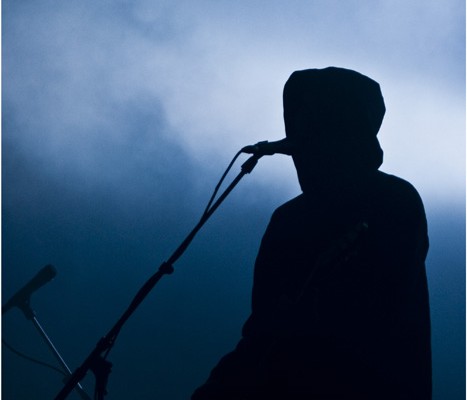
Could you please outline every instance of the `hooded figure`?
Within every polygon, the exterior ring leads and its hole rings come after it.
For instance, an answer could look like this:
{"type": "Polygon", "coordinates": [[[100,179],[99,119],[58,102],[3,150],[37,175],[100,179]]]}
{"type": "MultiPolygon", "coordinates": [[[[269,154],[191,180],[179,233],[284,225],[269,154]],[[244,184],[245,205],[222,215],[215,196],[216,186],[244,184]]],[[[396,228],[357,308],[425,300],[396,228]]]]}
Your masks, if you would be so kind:
{"type": "Polygon", "coordinates": [[[334,67],[293,72],[284,89],[284,115],[286,134],[295,147],[292,155],[303,193],[278,208],[274,213],[263,238],[255,265],[251,315],[244,325],[241,339],[235,350],[223,357],[213,370],[207,382],[193,393],[192,400],[255,399],[373,399],[431,399],[431,358],[429,309],[425,262],[428,246],[426,219],[422,202],[416,190],[406,181],[379,171],[383,154],[376,137],[385,113],[384,101],[378,83],[354,71],[334,67]]]}

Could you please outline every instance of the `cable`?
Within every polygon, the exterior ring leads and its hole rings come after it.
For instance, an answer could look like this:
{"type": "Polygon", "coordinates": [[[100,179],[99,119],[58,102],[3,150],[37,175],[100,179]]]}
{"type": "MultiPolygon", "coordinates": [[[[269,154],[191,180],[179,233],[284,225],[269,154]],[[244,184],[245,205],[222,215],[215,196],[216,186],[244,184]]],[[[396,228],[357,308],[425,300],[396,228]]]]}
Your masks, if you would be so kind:
{"type": "Polygon", "coordinates": [[[63,371],[56,367],[29,356],[17,350],[9,344],[3,339],[2,340],[2,344],[6,346],[9,350],[18,356],[23,358],[33,363],[35,363],[53,370],[67,377],[68,375],[63,371]]]}
{"type": "Polygon", "coordinates": [[[232,167],[236,160],[242,152],[242,150],[239,150],[232,160],[225,171],[215,188],[213,193],[207,205],[203,214],[203,216],[207,214],[216,196],[221,185],[228,173],[232,167]]]}
{"type": "MultiPolygon", "coordinates": [[[[217,184],[209,201],[202,215],[200,220],[206,217],[206,215],[209,211],[222,184],[228,173],[232,167],[239,156],[243,152],[240,149],[236,154],[231,161],[217,184]]],[[[120,329],[115,332],[113,336],[109,341],[109,345],[104,354],[102,359],[106,360],[110,352],[115,344],[117,337],[120,333],[120,329]]]]}

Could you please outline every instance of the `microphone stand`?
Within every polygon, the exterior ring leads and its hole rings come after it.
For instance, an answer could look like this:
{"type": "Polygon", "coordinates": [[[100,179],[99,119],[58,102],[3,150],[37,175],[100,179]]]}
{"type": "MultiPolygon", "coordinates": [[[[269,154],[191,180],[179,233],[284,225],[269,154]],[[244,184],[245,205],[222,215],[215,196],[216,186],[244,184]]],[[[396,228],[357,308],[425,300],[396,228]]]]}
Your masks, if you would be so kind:
{"type": "Polygon", "coordinates": [[[104,337],[99,340],[94,349],[85,360],[81,366],[73,373],[62,389],[55,398],[55,400],[64,400],[78,383],[86,374],[88,370],[92,370],[96,376],[96,394],[97,400],[103,400],[106,393],[106,385],[111,369],[112,364],[105,359],[115,343],[117,336],[125,323],[157,283],[164,275],[173,273],[174,270],[173,265],[181,256],[185,251],[197,233],[242,178],[246,174],[251,173],[257,162],[262,155],[254,154],[241,166],[241,171],[214,204],[203,215],[198,223],[188,235],[167,261],[163,262],[156,273],[151,276],[139,290],[127,309],[116,323],[104,337]],[[104,356],[101,355],[106,352],[104,356]]]}
{"type": "MultiPolygon", "coordinates": [[[[62,357],[43,328],[39,322],[34,311],[30,305],[30,299],[31,298],[27,297],[18,304],[18,308],[25,314],[26,319],[31,320],[41,336],[59,363],[62,369],[67,376],[66,380],[73,375],[71,371],[62,357]]],[[[75,388],[81,399],[86,400],[91,400],[78,381],[75,388]]]]}

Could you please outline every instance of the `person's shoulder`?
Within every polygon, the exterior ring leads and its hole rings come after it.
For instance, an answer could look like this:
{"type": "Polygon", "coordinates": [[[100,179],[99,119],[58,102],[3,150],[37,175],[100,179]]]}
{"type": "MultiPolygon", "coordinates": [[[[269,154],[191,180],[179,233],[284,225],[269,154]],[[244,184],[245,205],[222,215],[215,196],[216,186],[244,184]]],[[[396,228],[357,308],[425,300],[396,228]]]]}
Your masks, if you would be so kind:
{"type": "Polygon", "coordinates": [[[276,208],[273,214],[273,216],[281,216],[290,214],[301,210],[305,205],[304,197],[303,193],[288,201],[276,208]]]}
{"type": "Polygon", "coordinates": [[[381,172],[378,172],[376,182],[376,195],[373,199],[373,209],[375,212],[375,220],[383,224],[382,229],[388,232],[398,232],[398,238],[399,242],[407,244],[412,242],[413,238],[420,238],[419,245],[422,253],[426,254],[428,247],[428,227],[426,215],[422,200],[417,190],[410,182],[397,176],[381,172]]]}
{"type": "Polygon", "coordinates": [[[377,185],[379,189],[388,193],[397,193],[408,196],[420,197],[418,192],[416,188],[408,181],[400,177],[380,171],[378,171],[376,175],[376,179],[377,185]]]}
{"type": "Polygon", "coordinates": [[[376,183],[376,191],[380,198],[380,200],[396,208],[405,208],[408,212],[412,212],[416,209],[424,211],[423,203],[419,193],[412,183],[400,177],[380,171],[377,172],[375,181],[376,183]]]}

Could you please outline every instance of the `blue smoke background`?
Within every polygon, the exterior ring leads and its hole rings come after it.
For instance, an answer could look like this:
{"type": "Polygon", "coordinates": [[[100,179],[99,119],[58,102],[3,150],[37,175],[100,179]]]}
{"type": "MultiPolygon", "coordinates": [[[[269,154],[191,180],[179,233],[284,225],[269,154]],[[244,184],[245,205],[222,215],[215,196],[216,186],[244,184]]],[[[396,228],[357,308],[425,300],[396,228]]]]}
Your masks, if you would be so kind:
{"type": "MultiPolygon", "coordinates": [[[[81,364],[100,338],[111,328],[141,286],[170,255],[195,224],[223,170],[239,147],[265,139],[276,140],[284,136],[281,99],[283,83],[294,70],[335,65],[358,70],[380,82],[388,109],[379,138],[386,155],[382,169],[412,181],[424,200],[429,224],[431,248],[427,262],[432,316],[434,375],[434,399],[465,399],[465,3],[459,0],[433,1],[332,0],[250,1],[50,1],[2,1],[2,297],[3,303],[48,262],[59,270],[56,278],[33,295],[32,304],[37,316],[72,370],[81,364]]],[[[248,317],[254,258],[270,215],[277,206],[300,192],[291,160],[286,156],[263,157],[253,174],[246,177],[198,235],[171,275],[163,279],[125,326],[108,358],[113,364],[107,399],[185,399],[205,380],[214,363],[237,343],[243,321],[248,317]]],[[[2,395],[5,400],[54,398],[63,385],[59,374],[21,359],[2,347],[2,395]]],[[[7,342],[30,355],[57,364],[30,322],[16,308],[2,317],[2,336],[7,342]]],[[[82,383],[90,394],[95,383],[90,373],[82,383]]]]}

